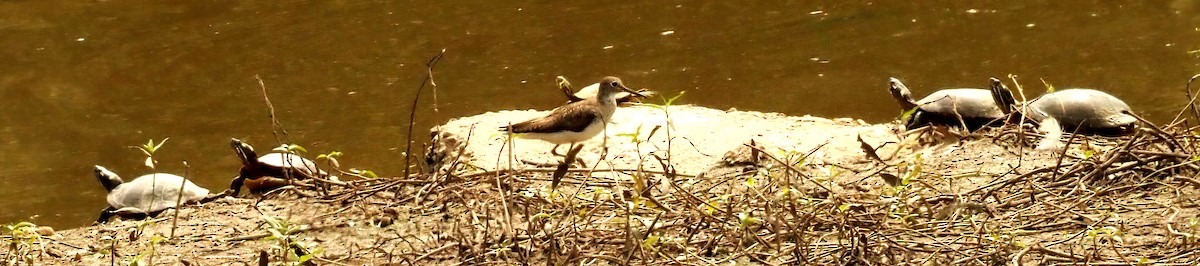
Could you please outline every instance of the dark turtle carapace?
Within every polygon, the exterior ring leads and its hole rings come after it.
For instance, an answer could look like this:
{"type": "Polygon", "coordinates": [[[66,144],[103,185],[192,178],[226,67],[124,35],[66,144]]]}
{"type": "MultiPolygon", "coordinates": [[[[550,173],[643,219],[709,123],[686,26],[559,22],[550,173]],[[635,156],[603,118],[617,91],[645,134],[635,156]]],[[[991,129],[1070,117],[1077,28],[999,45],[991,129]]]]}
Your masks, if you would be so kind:
{"type": "Polygon", "coordinates": [[[245,183],[252,191],[265,191],[286,184],[289,178],[298,180],[327,177],[327,173],[317,167],[316,163],[297,154],[281,152],[269,153],[259,157],[251,146],[237,139],[232,139],[230,144],[241,161],[243,165],[237,177],[232,180],[230,190],[235,196],[245,183]],[[246,183],[248,181],[253,183],[246,183]]]}
{"type": "Polygon", "coordinates": [[[1038,123],[1048,118],[1054,118],[1062,126],[1064,131],[1084,134],[1110,136],[1118,136],[1131,134],[1136,127],[1137,120],[1132,114],[1130,107],[1123,101],[1107,93],[1098,90],[1077,88],[1058,90],[1041,96],[1022,106],[1017,104],[1011,91],[999,79],[991,78],[991,89],[997,105],[1006,112],[1019,112],[1038,123]]]}
{"type": "Polygon", "coordinates": [[[969,130],[976,130],[984,126],[1000,121],[1005,116],[994,102],[991,94],[988,90],[971,88],[942,89],[931,94],[918,101],[913,99],[909,90],[898,78],[890,78],[889,90],[894,98],[903,110],[911,110],[916,108],[908,120],[904,122],[906,128],[911,129],[928,125],[964,126],[969,130]]]}

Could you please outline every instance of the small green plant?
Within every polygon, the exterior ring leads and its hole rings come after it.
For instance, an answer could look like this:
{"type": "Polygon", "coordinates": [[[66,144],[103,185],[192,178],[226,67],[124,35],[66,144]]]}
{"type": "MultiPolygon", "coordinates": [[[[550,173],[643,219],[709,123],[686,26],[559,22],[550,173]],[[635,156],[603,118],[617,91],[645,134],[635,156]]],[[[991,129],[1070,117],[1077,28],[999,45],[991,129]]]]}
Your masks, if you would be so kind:
{"type": "Polygon", "coordinates": [[[278,147],[274,148],[273,151],[278,152],[283,152],[297,154],[301,154],[309,152],[303,147],[297,144],[283,144],[278,147]]]}
{"type": "Polygon", "coordinates": [[[921,213],[926,213],[927,209],[923,206],[920,194],[920,190],[910,186],[912,182],[923,175],[922,159],[919,153],[909,162],[902,163],[897,167],[908,171],[903,176],[897,177],[889,174],[884,176],[885,181],[891,186],[883,190],[882,198],[884,198],[884,202],[888,202],[887,211],[889,217],[902,224],[907,224],[915,222],[913,219],[917,218],[921,213]]]}
{"type": "Polygon", "coordinates": [[[340,164],[337,158],[345,154],[339,151],[332,151],[325,154],[321,154],[316,157],[317,162],[322,160],[327,161],[327,164],[334,168],[340,168],[340,164]]]}
{"type": "MultiPolygon", "coordinates": [[[[163,140],[157,143],[152,139],[149,139],[147,143],[134,147],[141,151],[146,157],[144,165],[150,168],[152,173],[157,173],[158,162],[155,158],[156,153],[169,138],[164,138],[163,140]]],[[[152,182],[151,189],[150,191],[157,191],[157,182],[152,182]]],[[[157,207],[152,204],[148,209],[153,209],[157,207]]],[[[157,177],[155,175],[151,177],[157,177]]],[[[153,202],[158,202],[156,201],[150,201],[153,202]]]]}
{"type": "Polygon", "coordinates": [[[147,143],[136,147],[138,149],[146,155],[146,158],[144,164],[153,170],[156,170],[157,162],[154,157],[154,155],[162,146],[170,138],[164,138],[161,142],[155,143],[153,139],[149,139],[147,143]]]}
{"type": "Polygon", "coordinates": [[[264,239],[268,241],[273,241],[271,249],[276,253],[278,257],[283,259],[285,265],[307,265],[321,249],[315,247],[316,243],[308,243],[301,241],[298,235],[303,230],[302,226],[293,225],[289,221],[266,215],[261,216],[268,227],[267,229],[272,235],[264,239]]]}
{"type": "Polygon", "coordinates": [[[138,237],[142,235],[146,228],[155,224],[157,224],[152,220],[146,219],[148,220],[144,220],[138,221],[136,226],[132,235],[131,241],[136,241],[138,237]]]}
{"type": "Polygon", "coordinates": [[[1051,93],[1055,91],[1056,90],[1055,87],[1048,82],[1044,79],[1040,79],[1041,81],[1047,89],[1046,94],[1051,93]]]}
{"type": "Polygon", "coordinates": [[[663,99],[663,104],[659,105],[652,104],[648,104],[648,105],[661,110],[664,114],[666,122],[666,133],[667,141],[666,154],[667,152],[666,161],[669,166],[670,165],[672,145],[673,137],[671,132],[673,127],[673,122],[670,116],[669,110],[675,101],[684,95],[687,91],[682,91],[675,96],[668,98],[664,96],[659,96],[663,99]]]}
{"type": "Polygon", "coordinates": [[[643,124],[639,124],[636,128],[634,132],[620,133],[614,135],[618,137],[628,138],[630,143],[634,143],[637,144],[642,143],[642,140],[638,137],[641,135],[642,129],[643,124]]]}
{"type": "Polygon", "coordinates": [[[738,229],[746,229],[761,223],[761,220],[757,218],[752,216],[750,212],[741,212],[737,214],[737,216],[739,222],[738,229]]]}
{"type": "Polygon", "coordinates": [[[8,238],[8,251],[3,258],[4,265],[34,265],[35,259],[39,258],[43,253],[44,249],[41,235],[37,232],[38,226],[29,222],[21,222],[14,224],[9,224],[4,226],[5,238],[8,238]]]}
{"type": "Polygon", "coordinates": [[[128,265],[133,266],[150,265],[154,265],[154,259],[156,252],[156,248],[158,244],[167,239],[160,235],[156,234],[151,237],[147,249],[141,252],[131,260],[133,261],[128,265]]]}
{"type": "Polygon", "coordinates": [[[1191,217],[1186,219],[1182,232],[1176,234],[1184,236],[1183,242],[1185,246],[1192,245],[1196,244],[1198,239],[1200,236],[1200,218],[1195,217],[1191,217]]]}
{"type": "MultiPolygon", "coordinates": [[[[321,154],[316,157],[316,161],[325,161],[327,165],[342,173],[340,163],[338,160],[338,158],[345,154],[339,151],[332,151],[325,154],[321,154]]],[[[377,174],[371,170],[355,168],[351,168],[347,170],[349,174],[357,176],[361,178],[370,178],[368,179],[380,178],[377,174]]]]}

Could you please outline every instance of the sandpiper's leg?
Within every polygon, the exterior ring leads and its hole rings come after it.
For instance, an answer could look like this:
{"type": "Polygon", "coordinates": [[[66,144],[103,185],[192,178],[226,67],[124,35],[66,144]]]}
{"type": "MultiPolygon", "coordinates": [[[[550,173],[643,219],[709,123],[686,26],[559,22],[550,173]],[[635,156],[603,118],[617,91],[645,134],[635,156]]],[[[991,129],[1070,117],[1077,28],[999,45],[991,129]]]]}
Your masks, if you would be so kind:
{"type": "MultiPolygon", "coordinates": [[[[577,163],[582,167],[586,168],[587,164],[582,158],[577,156],[578,152],[579,151],[574,151],[576,155],[574,158],[574,162],[577,163]]],[[[578,144],[578,148],[575,143],[572,143],[570,147],[569,152],[570,152],[576,149],[582,149],[583,144],[578,144]]]]}
{"type": "Polygon", "coordinates": [[[556,149],[561,145],[559,144],[557,144],[552,148],[551,153],[552,155],[559,156],[564,156],[564,155],[557,153],[556,149]]]}

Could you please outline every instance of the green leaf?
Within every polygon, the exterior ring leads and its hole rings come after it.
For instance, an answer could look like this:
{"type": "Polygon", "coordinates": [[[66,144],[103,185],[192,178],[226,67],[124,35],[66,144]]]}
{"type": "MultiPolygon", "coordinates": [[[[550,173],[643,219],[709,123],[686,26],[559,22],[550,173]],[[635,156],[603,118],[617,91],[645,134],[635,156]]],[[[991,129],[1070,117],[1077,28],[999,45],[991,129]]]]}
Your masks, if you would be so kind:
{"type": "Polygon", "coordinates": [[[370,170],[362,169],[358,169],[352,168],[351,167],[350,172],[366,177],[373,178],[378,178],[379,176],[374,172],[370,170]]]}
{"type": "Polygon", "coordinates": [[[302,146],[295,144],[283,144],[278,147],[274,148],[273,151],[278,152],[298,153],[307,153],[307,150],[302,146]]]}
{"type": "Polygon", "coordinates": [[[656,235],[655,235],[647,237],[643,242],[642,245],[643,247],[648,249],[653,247],[653,246],[657,244],[660,239],[660,236],[656,235]]]}
{"type": "MultiPolygon", "coordinates": [[[[153,147],[156,152],[162,145],[164,145],[167,140],[169,140],[169,138],[164,138],[163,140],[153,147]]],[[[152,143],[153,143],[152,139],[151,142],[152,143]]]]}
{"type": "Polygon", "coordinates": [[[643,124],[639,124],[636,128],[634,132],[622,133],[616,134],[617,137],[626,137],[630,139],[630,142],[634,143],[638,143],[642,142],[637,138],[641,135],[641,132],[643,124]]]}
{"type": "Polygon", "coordinates": [[[742,212],[737,215],[737,216],[739,220],[739,228],[746,228],[753,225],[757,224],[761,221],[760,220],[754,217],[750,216],[750,214],[746,212],[742,212]]]}
{"type": "Polygon", "coordinates": [[[315,254],[316,253],[308,253],[298,258],[297,261],[298,262],[302,264],[312,259],[315,254]]]}
{"type": "Polygon", "coordinates": [[[905,121],[906,120],[910,117],[918,110],[920,106],[918,106],[902,112],[901,113],[897,119],[901,121],[905,121]]]}
{"type": "Polygon", "coordinates": [[[1051,93],[1055,91],[1055,87],[1049,83],[1045,80],[1044,79],[1040,79],[1047,89],[1046,93],[1051,93]]]}
{"type": "Polygon", "coordinates": [[[677,94],[677,95],[670,98],[666,100],[664,105],[669,106],[673,104],[677,99],[683,96],[686,92],[687,91],[682,91],[677,94]]]}
{"type": "Polygon", "coordinates": [[[1151,263],[1152,262],[1150,259],[1143,257],[1139,257],[1137,260],[1136,265],[1147,265],[1151,263]]]}

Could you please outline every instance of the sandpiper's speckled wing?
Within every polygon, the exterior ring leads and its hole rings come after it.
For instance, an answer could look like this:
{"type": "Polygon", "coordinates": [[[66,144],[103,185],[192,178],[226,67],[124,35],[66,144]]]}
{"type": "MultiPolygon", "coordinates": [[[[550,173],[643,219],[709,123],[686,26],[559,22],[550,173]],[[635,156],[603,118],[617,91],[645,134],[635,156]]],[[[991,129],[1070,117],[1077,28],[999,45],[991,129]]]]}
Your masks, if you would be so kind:
{"type": "MultiPolygon", "coordinates": [[[[534,119],[512,125],[512,133],[550,133],[571,131],[572,132],[582,132],[597,119],[601,116],[594,109],[588,108],[576,108],[581,106],[574,103],[554,110],[551,114],[544,117],[534,119]]],[[[576,102],[579,103],[587,103],[585,102],[576,102]]]]}

